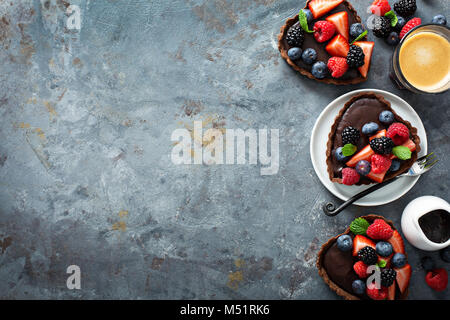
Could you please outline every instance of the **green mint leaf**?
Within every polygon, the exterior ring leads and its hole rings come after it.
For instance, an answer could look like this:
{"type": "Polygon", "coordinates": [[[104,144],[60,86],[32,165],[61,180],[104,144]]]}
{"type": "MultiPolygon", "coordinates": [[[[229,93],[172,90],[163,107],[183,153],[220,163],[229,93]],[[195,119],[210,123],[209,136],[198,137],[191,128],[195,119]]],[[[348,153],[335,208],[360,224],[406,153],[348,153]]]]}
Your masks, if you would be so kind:
{"type": "Polygon", "coordinates": [[[345,157],[353,155],[356,152],[357,148],[357,147],[352,144],[346,144],[342,149],[342,153],[345,157]]]}
{"type": "Polygon", "coordinates": [[[398,22],[398,18],[394,12],[394,11],[390,10],[392,11],[387,12],[385,15],[385,17],[389,18],[391,22],[391,26],[394,27],[396,26],[398,22]]]}
{"type": "Polygon", "coordinates": [[[382,268],[386,267],[387,263],[385,260],[381,259],[382,260],[378,261],[377,266],[381,268],[382,268]]]}
{"type": "Polygon", "coordinates": [[[369,226],[369,222],[363,218],[357,218],[351,223],[350,228],[350,229],[352,233],[361,235],[365,234],[367,229],[369,226]]]}
{"type": "Polygon", "coordinates": [[[299,21],[302,28],[305,32],[310,33],[314,33],[314,31],[309,30],[308,22],[307,21],[307,17],[304,11],[302,10],[300,10],[299,15],[299,21]]]}
{"type": "Polygon", "coordinates": [[[358,41],[362,39],[367,35],[368,31],[366,30],[362,33],[350,43],[353,44],[358,41]]]}
{"type": "Polygon", "coordinates": [[[397,146],[392,149],[392,153],[396,156],[401,160],[407,160],[411,158],[411,155],[412,153],[408,147],[402,146],[397,146]]]}

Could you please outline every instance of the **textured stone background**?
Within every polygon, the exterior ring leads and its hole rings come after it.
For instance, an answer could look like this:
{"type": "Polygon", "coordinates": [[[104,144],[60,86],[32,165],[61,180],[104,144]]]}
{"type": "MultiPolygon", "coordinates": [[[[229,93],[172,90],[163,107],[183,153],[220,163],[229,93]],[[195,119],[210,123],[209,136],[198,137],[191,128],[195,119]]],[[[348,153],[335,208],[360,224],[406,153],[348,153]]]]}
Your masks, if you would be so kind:
{"type": "MultiPolygon", "coordinates": [[[[407,203],[418,196],[432,194],[449,200],[450,109],[449,95],[422,96],[396,90],[386,76],[392,48],[377,40],[369,82],[348,87],[328,86],[303,78],[289,68],[280,57],[277,49],[276,36],[284,20],[297,12],[301,2],[265,0],[245,1],[221,0],[73,0],[0,0],[0,298],[152,298],[224,299],[243,298],[266,299],[337,299],[317,274],[314,260],[321,244],[342,230],[356,216],[369,213],[381,213],[399,225],[402,210],[407,203]],[[379,88],[398,94],[412,105],[422,118],[428,134],[429,148],[439,155],[442,161],[403,198],[391,204],[374,208],[352,207],[336,218],[325,217],[320,210],[321,203],[335,198],[320,184],[313,170],[308,150],[310,134],[316,118],[326,105],[341,94],[360,88],[379,88]],[[172,146],[170,135],[175,128],[192,127],[194,120],[203,120],[206,128],[280,128],[280,172],[272,176],[260,176],[258,166],[174,166],[169,159],[172,146]],[[65,10],[69,3],[81,6],[83,26],[79,32],[65,29],[65,10]],[[66,267],[72,264],[80,265],[82,273],[82,291],[66,289],[66,267]]],[[[406,245],[413,270],[410,299],[450,299],[449,291],[437,294],[426,286],[419,260],[425,253],[406,245]]],[[[449,0],[419,1],[419,16],[429,22],[434,14],[443,13],[450,19],[449,0]]],[[[369,1],[353,0],[364,20],[369,1]]]]}

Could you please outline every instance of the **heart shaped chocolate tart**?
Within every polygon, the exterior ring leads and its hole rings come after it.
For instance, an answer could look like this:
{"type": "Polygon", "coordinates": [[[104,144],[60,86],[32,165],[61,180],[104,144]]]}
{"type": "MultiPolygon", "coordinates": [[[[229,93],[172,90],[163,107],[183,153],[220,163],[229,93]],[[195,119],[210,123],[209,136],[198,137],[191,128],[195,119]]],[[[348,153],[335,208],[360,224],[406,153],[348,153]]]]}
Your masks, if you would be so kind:
{"type": "Polygon", "coordinates": [[[407,298],[409,289],[409,283],[412,272],[411,267],[407,262],[403,239],[391,221],[377,215],[369,215],[355,219],[345,232],[330,239],[321,247],[316,263],[319,274],[331,289],[347,300],[371,299],[376,300],[402,300],[407,298]],[[378,288],[374,286],[370,277],[372,273],[367,268],[372,265],[376,265],[375,272],[379,272],[380,283],[378,288]]]}
{"type": "Polygon", "coordinates": [[[343,107],[335,119],[328,137],[326,156],[327,168],[330,180],[337,183],[348,185],[365,185],[373,183],[379,183],[393,178],[407,171],[417,159],[417,155],[420,151],[420,139],[415,128],[408,121],[403,119],[391,108],[391,104],[382,95],[371,92],[365,92],[353,96],[343,107]]]}
{"type": "Polygon", "coordinates": [[[281,55],[292,68],[308,78],[325,83],[337,85],[357,84],[366,80],[369,71],[371,58],[374,46],[374,42],[367,41],[367,34],[356,11],[348,1],[340,0],[308,0],[304,9],[300,10],[299,14],[287,20],[280,30],[278,47],[281,55]]]}

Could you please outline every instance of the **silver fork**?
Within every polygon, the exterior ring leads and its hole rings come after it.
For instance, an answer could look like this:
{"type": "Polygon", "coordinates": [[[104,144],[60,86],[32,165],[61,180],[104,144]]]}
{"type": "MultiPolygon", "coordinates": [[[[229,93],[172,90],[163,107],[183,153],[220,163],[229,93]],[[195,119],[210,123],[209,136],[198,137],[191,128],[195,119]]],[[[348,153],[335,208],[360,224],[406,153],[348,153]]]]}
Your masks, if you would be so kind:
{"type": "Polygon", "coordinates": [[[429,170],[439,161],[436,157],[433,152],[416,160],[411,167],[407,172],[397,176],[394,178],[381,183],[379,183],[357,194],[346,201],[336,208],[334,204],[330,202],[323,205],[323,210],[326,215],[331,216],[335,216],[345,209],[347,207],[359,199],[389,184],[393,182],[402,177],[412,177],[421,175],[429,170]]]}

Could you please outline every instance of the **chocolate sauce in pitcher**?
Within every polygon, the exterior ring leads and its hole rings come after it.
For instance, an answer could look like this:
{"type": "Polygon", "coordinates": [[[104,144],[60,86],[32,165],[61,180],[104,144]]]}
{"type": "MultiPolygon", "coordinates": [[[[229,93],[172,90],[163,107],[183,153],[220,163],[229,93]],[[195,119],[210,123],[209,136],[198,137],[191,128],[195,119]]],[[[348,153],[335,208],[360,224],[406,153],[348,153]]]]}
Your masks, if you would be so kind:
{"type": "Polygon", "coordinates": [[[450,239],[450,213],[444,210],[434,210],[426,214],[419,218],[419,225],[427,238],[431,241],[437,243],[443,243],[450,239]]]}

